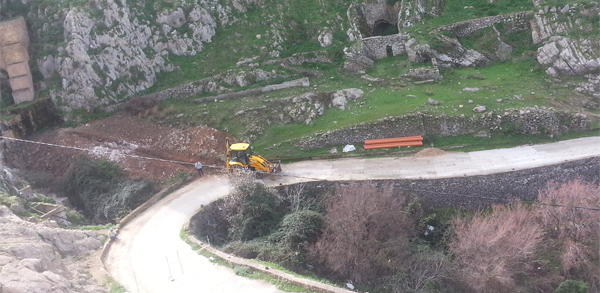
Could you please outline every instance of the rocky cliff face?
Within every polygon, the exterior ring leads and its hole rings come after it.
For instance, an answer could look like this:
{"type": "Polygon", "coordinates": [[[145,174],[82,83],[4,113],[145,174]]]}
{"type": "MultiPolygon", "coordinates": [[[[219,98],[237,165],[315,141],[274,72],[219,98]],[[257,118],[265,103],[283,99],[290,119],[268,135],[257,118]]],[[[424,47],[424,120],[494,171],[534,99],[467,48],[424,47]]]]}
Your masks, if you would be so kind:
{"type": "Polygon", "coordinates": [[[74,262],[74,257],[83,257],[99,249],[102,245],[103,238],[95,232],[87,232],[61,229],[54,223],[47,222],[40,224],[36,224],[22,220],[16,216],[6,207],[0,205],[0,233],[3,244],[0,250],[0,291],[5,292],[47,292],[51,293],[76,292],[100,293],[107,291],[102,287],[93,283],[83,269],[74,262]]]}
{"type": "Polygon", "coordinates": [[[537,59],[540,64],[547,68],[546,73],[555,78],[560,78],[564,76],[584,76],[589,82],[579,84],[577,91],[600,99],[600,37],[597,33],[600,26],[598,19],[600,12],[600,2],[594,2],[586,4],[570,4],[560,7],[546,6],[544,0],[534,1],[535,6],[539,10],[532,21],[532,37],[534,42],[542,45],[538,48],[537,59]]]}
{"type": "Polygon", "coordinates": [[[70,292],[103,293],[107,290],[92,281],[82,265],[74,260],[95,252],[102,247],[105,237],[93,231],[66,230],[59,228],[56,222],[50,221],[36,223],[23,220],[15,215],[11,210],[22,210],[23,207],[15,195],[19,195],[18,189],[25,183],[7,169],[1,167],[0,172],[0,237],[2,244],[0,248],[0,292],[38,292],[61,293],[70,292]],[[4,206],[10,204],[11,208],[4,206]]]}
{"type": "Polygon", "coordinates": [[[62,110],[74,108],[90,108],[115,102],[148,88],[155,83],[157,73],[174,69],[168,61],[170,55],[193,55],[202,50],[205,43],[210,42],[215,33],[217,23],[230,23],[230,8],[221,6],[217,0],[207,1],[178,1],[166,3],[157,2],[153,5],[122,0],[108,0],[106,1],[95,1],[77,6],[64,3],[59,1],[50,5],[39,4],[30,10],[28,18],[32,25],[34,38],[41,40],[48,34],[54,34],[55,39],[36,52],[36,62],[50,90],[50,95],[62,110]]]}

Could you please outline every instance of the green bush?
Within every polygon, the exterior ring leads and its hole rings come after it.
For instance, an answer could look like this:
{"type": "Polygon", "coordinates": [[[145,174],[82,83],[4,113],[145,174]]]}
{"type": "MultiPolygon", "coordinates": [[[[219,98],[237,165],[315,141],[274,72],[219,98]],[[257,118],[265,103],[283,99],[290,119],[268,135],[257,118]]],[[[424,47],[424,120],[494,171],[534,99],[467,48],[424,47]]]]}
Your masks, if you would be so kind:
{"type": "Polygon", "coordinates": [[[96,222],[103,222],[110,221],[123,216],[129,211],[140,205],[152,195],[154,190],[153,184],[149,181],[132,181],[126,180],[126,174],[117,163],[104,159],[91,159],[81,155],[74,164],[74,166],[68,171],[62,184],[64,192],[71,202],[78,208],[82,210],[84,214],[96,222]]]}
{"type": "Polygon", "coordinates": [[[88,223],[88,222],[84,215],[83,215],[75,210],[69,209],[66,212],[66,214],[67,220],[73,224],[78,225],[84,225],[88,223]]]}
{"type": "Polygon", "coordinates": [[[246,241],[248,242],[236,241],[232,242],[225,246],[223,250],[228,253],[233,254],[237,256],[249,259],[253,259],[257,258],[264,248],[270,244],[262,240],[256,240],[252,241],[246,241]]]}
{"type": "Polygon", "coordinates": [[[17,197],[8,195],[5,194],[0,192],[0,205],[10,206],[10,205],[18,203],[17,197]]]}
{"type": "Polygon", "coordinates": [[[246,277],[247,277],[253,274],[254,270],[249,267],[241,266],[235,266],[234,269],[234,273],[239,276],[246,277]]]}
{"type": "Polygon", "coordinates": [[[588,283],[583,281],[575,280],[567,280],[563,282],[554,290],[554,293],[586,293],[590,292],[590,288],[588,283]]]}
{"type": "Polygon", "coordinates": [[[273,237],[277,239],[281,244],[291,248],[297,248],[304,242],[313,243],[317,240],[320,235],[322,225],[324,220],[324,216],[317,212],[309,210],[303,210],[286,215],[281,222],[280,227],[278,232],[273,234],[273,237]]]}
{"type": "Polygon", "coordinates": [[[247,241],[270,234],[277,226],[283,215],[282,210],[279,206],[279,200],[275,191],[265,186],[264,184],[255,182],[244,182],[236,187],[234,192],[226,198],[226,206],[228,222],[230,226],[229,231],[229,239],[236,240],[247,241]]]}

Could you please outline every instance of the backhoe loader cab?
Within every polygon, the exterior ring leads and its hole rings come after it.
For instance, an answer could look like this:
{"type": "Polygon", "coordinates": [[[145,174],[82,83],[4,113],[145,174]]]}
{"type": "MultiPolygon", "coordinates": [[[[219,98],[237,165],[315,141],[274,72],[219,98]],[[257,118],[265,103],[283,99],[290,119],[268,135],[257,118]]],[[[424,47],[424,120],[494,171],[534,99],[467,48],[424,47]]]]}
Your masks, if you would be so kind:
{"type": "Polygon", "coordinates": [[[232,172],[235,170],[241,171],[242,170],[247,170],[255,172],[256,176],[260,178],[266,173],[272,173],[281,171],[279,162],[275,163],[271,163],[260,155],[253,155],[252,149],[248,143],[235,143],[230,145],[227,139],[227,158],[226,164],[228,172],[232,172]]]}
{"type": "Polygon", "coordinates": [[[230,160],[232,165],[238,163],[242,165],[243,166],[247,166],[249,161],[249,159],[252,154],[252,150],[247,143],[235,143],[237,144],[232,144],[229,149],[230,154],[231,158],[230,160]]]}

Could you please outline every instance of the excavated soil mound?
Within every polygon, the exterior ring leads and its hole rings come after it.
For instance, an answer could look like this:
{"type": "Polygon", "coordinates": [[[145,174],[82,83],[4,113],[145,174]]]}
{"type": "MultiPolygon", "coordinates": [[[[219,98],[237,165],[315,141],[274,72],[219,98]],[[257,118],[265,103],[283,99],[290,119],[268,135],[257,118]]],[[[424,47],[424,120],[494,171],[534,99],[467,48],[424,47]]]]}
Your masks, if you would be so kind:
{"type": "MultiPolygon", "coordinates": [[[[58,177],[64,174],[67,169],[73,164],[79,155],[84,154],[89,156],[106,158],[120,163],[128,172],[131,179],[149,179],[157,181],[161,181],[177,174],[181,171],[195,172],[192,163],[199,160],[205,165],[223,165],[221,157],[224,157],[226,137],[233,137],[206,126],[200,126],[181,129],[165,126],[141,120],[125,114],[120,114],[104,119],[94,121],[80,127],[53,130],[31,136],[28,140],[80,148],[85,150],[70,149],[23,142],[10,142],[6,149],[5,157],[8,164],[21,170],[38,171],[46,172],[58,177]],[[170,160],[189,163],[185,164],[126,157],[122,154],[170,160]]],[[[211,168],[205,168],[205,172],[211,172],[211,168]]]]}
{"type": "Polygon", "coordinates": [[[441,156],[445,154],[446,154],[446,152],[440,149],[434,148],[427,148],[423,150],[416,153],[415,156],[418,157],[430,157],[441,156]]]}

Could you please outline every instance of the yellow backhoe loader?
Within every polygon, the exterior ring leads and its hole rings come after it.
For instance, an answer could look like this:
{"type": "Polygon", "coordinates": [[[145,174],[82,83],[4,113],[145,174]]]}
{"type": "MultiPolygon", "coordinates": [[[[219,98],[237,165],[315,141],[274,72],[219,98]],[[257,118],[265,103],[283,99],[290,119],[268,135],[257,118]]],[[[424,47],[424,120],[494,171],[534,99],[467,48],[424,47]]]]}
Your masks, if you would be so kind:
{"type": "Polygon", "coordinates": [[[252,171],[256,174],[256,177],[260,178],[265,174],[275,173],[281,171],[280,163],[279,161],[275,163],[270,162],[260,155],[253,155],[251,147],[248,143],[235,143],[230,145],[228,139],[226,140],[227,148],[226,159],[227,173],[231,172],[247,170],[252,171]]]}

